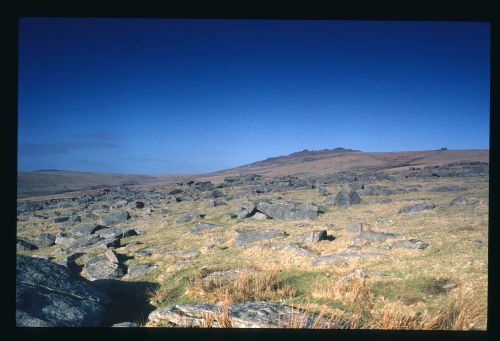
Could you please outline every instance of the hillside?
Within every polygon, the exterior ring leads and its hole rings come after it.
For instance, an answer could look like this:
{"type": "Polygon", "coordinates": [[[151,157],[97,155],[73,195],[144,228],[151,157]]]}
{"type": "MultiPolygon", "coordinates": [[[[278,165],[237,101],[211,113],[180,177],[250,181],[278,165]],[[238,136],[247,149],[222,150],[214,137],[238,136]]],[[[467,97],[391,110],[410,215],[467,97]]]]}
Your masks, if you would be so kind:
{"type": "Polygon", "coordinates": [[[40,170],[42,171],[24,172],[19,172],[17,180],[17,192],[18,198],[22,198],[32,196],[36,196],[78,191],[89,190],[100,188],[127,185],[139,185],[159,183],[166,183],[182,181],[193,176],[187,175],[161,175],[157,176],[107,173],[82,172],[51,170],[40,170]]]}
{"type": "Polygon", "coordinates": [[[208,180],[216,182],[222,181],[224,177],[252,173],[268,176],[284,176],[289,175],[303,177],[325,175],[343,171],[349,171],[363,169],[383,169],[388,172],[396,172],[411,166],[420,167],[431,166],[464,161],[472,161],[489,162],[489,150],[446,150],[424,151],[392,152],[362,152],[349,149],[337,148],[329,150],[311,151],[306,150],[285,156],[274,157],[242,166],[204,175],[198,179],[203,180],[208,180]]]}

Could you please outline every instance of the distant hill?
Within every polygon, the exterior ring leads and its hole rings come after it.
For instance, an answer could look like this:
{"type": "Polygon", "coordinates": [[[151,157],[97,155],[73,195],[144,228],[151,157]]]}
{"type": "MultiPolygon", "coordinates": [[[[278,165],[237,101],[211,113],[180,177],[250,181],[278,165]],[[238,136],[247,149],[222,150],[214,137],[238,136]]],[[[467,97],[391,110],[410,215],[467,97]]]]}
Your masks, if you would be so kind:
{"type": "Polygon", "coordinates": [[[87,190],[124,185],[151,185],[185,181],[193,179],[200,181],[222,182],[224,177],[238,175],[254,173],[266,176],[283,176],[290,175],[302,177],[326,175],[343,171],[353,171],[357,169],[367,169],[382,170],[388,172],[397,172],[406,169],[411,166],[419,167],[432,166],[461,161],[472,161],[489,162],[489,150],[440,150],[396,152],[366,152],[338,147],[334,149],[326,149],[314,151],[305,150],[282,156],[272,157],[252,163],[234,168],[206,174],[194,175],[139,175],[81,172],[54,170],[42,170],[30,172],[18,172],[18,198],[87,190]]]}
{"type": "Polygon", "coordinates": [[[161,175],[157,176],[143,175],[120,174],[89,172],[83,172],[56,170],[39,170],[31,172],[19,172],[17,179],[17,194],[18,198],[62,193],[103,188],[108,187],[127,185],[138,185],[184,181],[193,177],[193,175],[161,175]]]}
{"type": "Polygon", "coordinates": [[[221,181],[227,176],[254,173],[266,176],[282,176],[291,175],[300,177],[325,175],[337,172],[353,170],[363,168],[383,169],[388,172],[396,172],[411,166],[417,166],[421,167],[463,161],[474,161],[489,162],[489,150],[442,150],[420,151],[390,152],[362,152],[358,150],[347,149],[339,148],[314,151],[305,150],[284,156],[272,157],[260,161],[230,169],[203,175],[199,180],[221,181]]]}

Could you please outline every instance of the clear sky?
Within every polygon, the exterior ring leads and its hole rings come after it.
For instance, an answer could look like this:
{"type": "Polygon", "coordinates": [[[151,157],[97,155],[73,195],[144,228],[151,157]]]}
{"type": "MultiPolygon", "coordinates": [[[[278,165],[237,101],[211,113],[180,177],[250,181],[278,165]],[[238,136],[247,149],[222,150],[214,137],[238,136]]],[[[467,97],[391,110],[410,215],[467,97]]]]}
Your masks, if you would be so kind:
{"type": "Polygon", "coordinates": [[[215,171],[297,151],[341,147],[370,151],[399,151],[439,149],[489,149],[490,28],[488,23],[458,22],[400,22],[257,20],[104,19],[22,18],[20,22],[19,53],[18,170],[54,169],[145,174],[172,173],[193,173],[215,171]]]}

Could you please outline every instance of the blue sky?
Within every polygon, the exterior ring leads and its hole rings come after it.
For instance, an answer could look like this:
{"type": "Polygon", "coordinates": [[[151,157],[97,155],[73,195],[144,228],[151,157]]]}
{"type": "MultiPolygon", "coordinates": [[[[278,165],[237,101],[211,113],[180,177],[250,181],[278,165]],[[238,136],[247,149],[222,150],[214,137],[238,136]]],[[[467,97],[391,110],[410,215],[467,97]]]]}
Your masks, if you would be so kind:
{"type": "Polygon", "coordinates": [[[460,22],[401,22],[258,20],[105,19],[43,18],[22,18],[20,22],[19,53],[18,170],[23,171],[42,169],[55,169],[142,174],[211,172],[306,149],[314,150],[340,146],[365,151],[392,151],[425,150],[447,147],[451,149],[489,149],[489,117],[490,29],[488,23],[460,22]]]}

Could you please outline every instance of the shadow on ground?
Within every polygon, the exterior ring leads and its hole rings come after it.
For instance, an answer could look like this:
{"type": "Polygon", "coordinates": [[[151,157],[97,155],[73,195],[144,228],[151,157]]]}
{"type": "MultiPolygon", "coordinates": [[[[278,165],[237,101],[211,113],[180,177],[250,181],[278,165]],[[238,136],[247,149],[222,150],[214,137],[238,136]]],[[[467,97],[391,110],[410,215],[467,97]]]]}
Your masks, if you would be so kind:
{"type": "Polygon", "coordinates": [[[158,284],[149,282],[132,282],[110,279],[104,279],[98,280],[92,282],[97,288],[111,297],[114,302],[108,307],[108,312],[103,324],[105,326],[110,326],[116,323],[129,321],[144,324],[148,317],[149,313],[156,308],[149,303],[148,293],[158,288],[158,284]]]}

